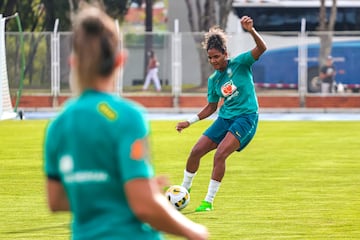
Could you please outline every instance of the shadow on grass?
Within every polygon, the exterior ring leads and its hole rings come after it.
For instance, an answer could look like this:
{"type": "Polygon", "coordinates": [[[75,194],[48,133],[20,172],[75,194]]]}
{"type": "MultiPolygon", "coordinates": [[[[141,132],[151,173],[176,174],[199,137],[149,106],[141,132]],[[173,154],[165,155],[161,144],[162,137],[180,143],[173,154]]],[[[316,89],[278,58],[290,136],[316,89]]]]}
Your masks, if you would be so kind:
{"type": "Polygon", "coordinates": [[[13,231],[3,232],[6,234],[16,234],[25,233],[36,232],[46,230],[54,229],[69,228],[69,223],[65,223],[67,224],[61,224],[53,226],[39,227],[24,229],[19,230],[15,231],[13,231]]]}
{"type": "Polygon", "coordinates": [[[201,214],[201,212],[196,212],[194,209],[193,211],[181,212],[183,215],[187,215],[196,214],[201,214]]]}

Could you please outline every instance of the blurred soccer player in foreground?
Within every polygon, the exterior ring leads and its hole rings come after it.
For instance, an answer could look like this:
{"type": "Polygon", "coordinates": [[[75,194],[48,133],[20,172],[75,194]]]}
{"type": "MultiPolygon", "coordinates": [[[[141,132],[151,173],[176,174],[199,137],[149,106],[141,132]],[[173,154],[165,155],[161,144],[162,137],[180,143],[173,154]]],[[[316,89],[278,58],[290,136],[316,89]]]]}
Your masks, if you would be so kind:
{"type": "Polygon", "coordinates": [[[74,85],[79,95],[67,104],[61,114],[48,125],[45,138],[45,171],[47,178],[48,207],[53,211],[71,211],[73,219],[72,228],[72,239],[163,239],[163,232],[185,237],[187,239],[208,239],[208,233],[205,227],[191,221],[171,206],[161,191],[161,178],[155,178],[149,158],[148,139],[149,127],[140,107],[113,94],[115,78],[125,59],[124,54],[119,51],[119,40],[115,22],[99,8],[87,5],[80,10],[73,25],[73,53],[70,60],[74,78],[74,85]]]}

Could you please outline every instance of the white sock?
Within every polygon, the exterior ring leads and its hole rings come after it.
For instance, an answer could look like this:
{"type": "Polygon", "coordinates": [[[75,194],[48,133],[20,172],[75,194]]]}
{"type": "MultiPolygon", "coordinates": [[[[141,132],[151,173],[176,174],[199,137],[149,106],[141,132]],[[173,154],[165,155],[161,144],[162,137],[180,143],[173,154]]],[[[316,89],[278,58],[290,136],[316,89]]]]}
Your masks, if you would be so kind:
{"type": "Polygon", "coordinates": [[[219,182],[215,180],[211,179],[208,187],[208,191],[206,196],[205,201],[212,203],[214,200],[215,196],[219,189],[221,182],[219,182]]]}
{"type": "Polygon", "coordinates": [[[187,189],[191,189],[190,188],[192,184],[193,179],[196,174],[197,173],[191,173],[187,171],[186,172],[186,168],[184,171],[184,175],[182,184],[181,185],[187,189]]]}

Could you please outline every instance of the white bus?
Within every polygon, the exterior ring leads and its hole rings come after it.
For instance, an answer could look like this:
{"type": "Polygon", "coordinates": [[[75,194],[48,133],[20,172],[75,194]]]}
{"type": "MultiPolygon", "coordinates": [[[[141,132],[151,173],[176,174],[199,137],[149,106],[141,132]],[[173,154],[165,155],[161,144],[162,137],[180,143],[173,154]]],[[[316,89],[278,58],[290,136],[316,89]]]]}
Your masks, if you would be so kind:
{"type": "MultiPolygon", "coordinates": [[[[302,74],[306,79],[308,92],[319,92],[319,85],[315,85],[319,71],[319,56],[320,42],[319,35],[315,34],[319,24],[320,0],[234,0],[233,5],[234,13],[239,17],[247,15],[254,19],[254,26],[262,35],[268,44],[268,49],[253,68],[255,84],[259,87],[270,88],[285,88],[298,89],[299,85],[299,49],[300,43],[299,39],[301,28],[302,19],[306,20],[305,28],[306,38],[302,44],[306,44],[306,75],[302,74]]],[[[337,70],[336,81],[354,92],[359,92],[360,88],[360,69],[358,66],[358,59],[360,59],[360,0],[337,0],[337,15],[331,53],[337,70]]],[[[329,17],[332,0],[326,0],[327,17],[329,17]]]]}
{"type": "MultiPolygon", "coordinates": [[[[258,31],[299,31],[302,17],[306,19],[306,31],[315,31],[319,24],[319,18],[320,0],[234,0],[233,5],[234,12],[238,16],[248,15],[254,19],[255,27],[258,31]]],[[[335,27],[334,31],[351,31],[360,30],[360,0],[337,0],[337,15],[335,27]]],[[[333,0],[326,0],[325,3],[328,15],[329,15],[333,0]]]]}

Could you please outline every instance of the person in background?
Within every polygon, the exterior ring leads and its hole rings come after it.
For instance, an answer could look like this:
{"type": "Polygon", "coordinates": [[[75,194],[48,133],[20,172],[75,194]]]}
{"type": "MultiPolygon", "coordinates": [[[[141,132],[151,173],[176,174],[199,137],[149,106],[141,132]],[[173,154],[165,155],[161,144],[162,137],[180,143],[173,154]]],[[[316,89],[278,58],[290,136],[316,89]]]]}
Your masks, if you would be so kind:
{"type": "Polygon", "coordinates": [[[152,80],[153,80],[156,90],[156,91],[160,92],[161,90],[161,86],[160,81],[158,75],[158,71],[159,63],[157,59],[153,50],[150,50],[149,53],[149,60],[147,68],[147,73],[143,87],[144,92],[146,90],[147,90],[151,81],[152,80]]]}
{"type": "Polygon", "coordinates": [[[333,93],[335,90],[335,79],[336,71],[335,67],[333,63],[333,60],[331,56],[328,56],[325,65],[321,67],[319,77],[321,81],[321,92],[324,93],[333,93]]]}
{"type": "Polygon", "coordinates": [[[202,240],[207,239],[209,235],[206,227],[190,220],[174,208],[166,198],[161,190],[166,183],[165,178],[155,177],[150,160],[148,143],[149,129],[148,121],[144,118],[144,109],[134,103],[113,94],[116,77],[126,58],[123,52],[119,52],[120,42],[115,23],[104,11],[92,5],[82,6],[74,21],[72,43],[73,51],[70,60],[75,90],[79,94],[68,102],[61,113],[47,125],[44,142],[44,169],[46,177],[47,202],[51,211],[72,211],[72,239],[163,239],[163,232],[183,237],[187,239],[202,240]]]}
{"type": "Polygon", "coordinates": [[[247,16],[243,16],[240,21],[243,28],[248,31],[254,40],[256,45],[252,50],[241,54],[231,59],[228,58],[227,46],[227,37],[223,30],[215,26],[210,29],[205,35],[205,40],[203,44],[204,49],[207,51],[209,63],[214,67],[215,71],[208,79],[208,92],[207,97],[208,103],[199,113],[186,121],[179,122],[176,127],[177,131],[181,131],[198,121],[206,118],[213,114],[218,108],[219,100],[223,98],[223,103],[218,113],[218,117],[210,127],[206,130],[192,149],[188,158],[184,172],[182,185],[190,191],[194,177],[199,167],[201,158],[212,150],[216,149],[213,162],[213,168],[211,178],[208,187],[208,191],[205,198],[196,209],[197,212],[208,211],[213,210],[213,202],[225,173],[226,160],[233,152],[242,150],[247,146],[254,136],[257,128],[258,120],[258,103],[254,85],[251,67],[265,51],[267,47],[264,41],[253,26],[253,19],[247,16]]]}

